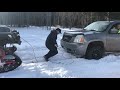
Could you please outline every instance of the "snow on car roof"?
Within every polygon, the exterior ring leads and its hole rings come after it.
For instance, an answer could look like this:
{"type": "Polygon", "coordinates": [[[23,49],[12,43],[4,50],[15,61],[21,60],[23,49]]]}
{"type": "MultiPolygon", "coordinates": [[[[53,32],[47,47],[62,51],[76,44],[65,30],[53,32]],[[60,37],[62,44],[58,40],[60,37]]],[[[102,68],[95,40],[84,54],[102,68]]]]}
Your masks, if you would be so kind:
{"type": "Polygon", "coordinates": [[[0,27],[8,27],[5,25],[0,25],[0,27]]]}

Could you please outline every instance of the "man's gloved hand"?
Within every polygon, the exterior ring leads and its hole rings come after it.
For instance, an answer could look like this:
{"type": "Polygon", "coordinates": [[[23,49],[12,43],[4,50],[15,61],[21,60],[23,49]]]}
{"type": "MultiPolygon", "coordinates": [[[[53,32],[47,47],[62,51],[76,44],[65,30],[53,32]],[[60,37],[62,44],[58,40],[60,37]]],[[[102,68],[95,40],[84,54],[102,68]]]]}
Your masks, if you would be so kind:
{"type": "Polygon", "coordinates": [[[58,47],[57,43],[56,45],[55,43],[55,47],[58,47]]]}

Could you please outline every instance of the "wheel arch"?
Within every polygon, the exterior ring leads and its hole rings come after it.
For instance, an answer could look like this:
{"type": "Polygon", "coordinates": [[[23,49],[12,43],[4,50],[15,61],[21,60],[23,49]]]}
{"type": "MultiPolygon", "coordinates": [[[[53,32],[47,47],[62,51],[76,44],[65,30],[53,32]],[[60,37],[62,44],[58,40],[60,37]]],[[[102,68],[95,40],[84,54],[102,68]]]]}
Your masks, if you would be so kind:
{"type": "Polygon", "coordinates": [[[104,47],[104,43],[101,41],[93,41],[89,43],[87,47],[85,55],[89,49],[90,48],[92,48],[94,46],[101,46],[104,50],[105,48],[104,47]]]}

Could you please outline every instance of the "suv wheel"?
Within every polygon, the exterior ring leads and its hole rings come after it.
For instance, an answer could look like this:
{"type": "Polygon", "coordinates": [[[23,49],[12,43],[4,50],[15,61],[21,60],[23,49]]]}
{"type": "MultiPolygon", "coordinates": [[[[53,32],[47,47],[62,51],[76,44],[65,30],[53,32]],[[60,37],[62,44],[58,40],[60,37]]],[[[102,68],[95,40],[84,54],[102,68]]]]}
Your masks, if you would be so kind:
{"type": "Polygon", "coordinates": [[[104,51],[104,49],[100,46],[95,46],[90,48],[89,48],[86,53],[85,58],[88,59],[97,59],[97,60],[103,57],[104,51]]]}

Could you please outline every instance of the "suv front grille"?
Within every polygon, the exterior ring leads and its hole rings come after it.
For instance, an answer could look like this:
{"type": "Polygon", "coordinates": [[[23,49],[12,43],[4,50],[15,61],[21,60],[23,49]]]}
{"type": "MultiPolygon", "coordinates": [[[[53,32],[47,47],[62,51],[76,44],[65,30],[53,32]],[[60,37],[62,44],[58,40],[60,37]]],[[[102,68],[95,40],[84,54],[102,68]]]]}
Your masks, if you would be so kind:
{"type": "Polygon", "coordinates": [[[68,42],[72,39],[72,36],[70,36],[64,35],[62,40],[68,42]]]}

